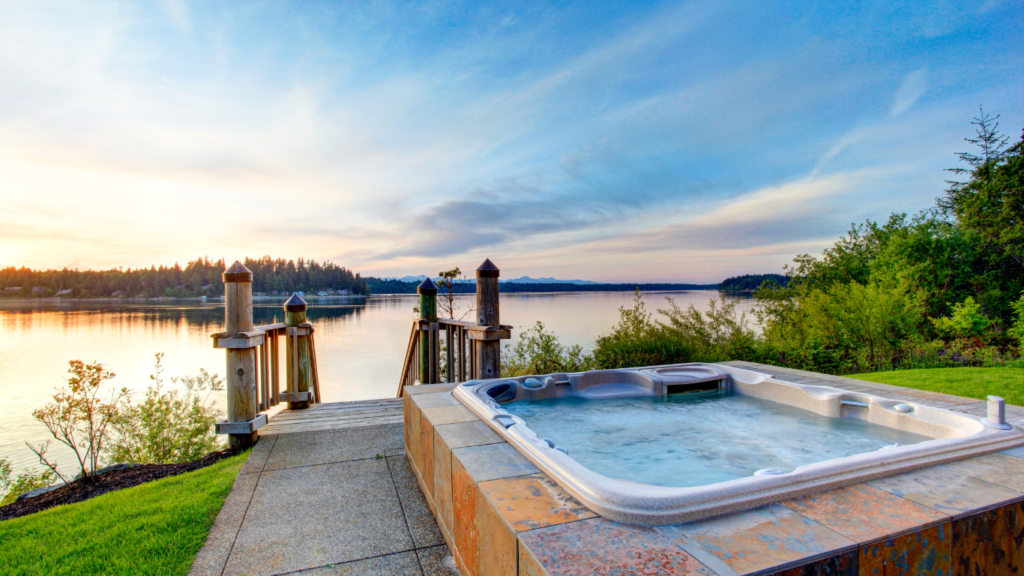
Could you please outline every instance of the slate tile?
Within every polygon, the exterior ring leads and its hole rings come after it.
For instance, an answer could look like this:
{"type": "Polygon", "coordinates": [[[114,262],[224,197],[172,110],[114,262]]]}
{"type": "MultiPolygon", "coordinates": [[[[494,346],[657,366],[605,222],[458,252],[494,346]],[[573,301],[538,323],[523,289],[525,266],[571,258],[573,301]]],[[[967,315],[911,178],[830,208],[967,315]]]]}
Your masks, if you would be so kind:
{"type": "Polygon", "coordinates": [[[946,520],[949,516],[897,496],[891,493],[863,484],[857,485],[780,502],[785,507],[857,542],[865,543],[946,520]]]}
{"type": "Polygon", "coordinates": [[[954,521],[952,529],[952,561],[955,574],[974,575],[985,575],[1024,574],[1024,504],[1019,502],[954,521]]]}
{"type": "Polygon", "coordinates": [[[861,574],[892,576],[949,576],[951,572],[952,531],[950,521],[925,529],[864,546],[860,549],[859,562],[861,574]]]}
{"type": "Polygon", "coordinates": [[[871,486],[923,505],[956,518],[1013,501],[1023,496],[1019,492],[960,474],[941,466],[936,466],[867,482],[871,486]]]}
{"type": "Polygon", "coordinates": [[[566,492],[545,474],[539,473],[533,475],[492,480],[480,483],[479,488],[498,512],[515,531],[529,530],[597,516],[566,492]]]}
{"type": "Polygon", "coordinates": [[[682,538],[680,544],[685,544],[685,539],[691,540],[718,558],[739,574],[748,574],[777,567],[783,568],[788,564],[804,563],[837,555],[855,548],[856,542],[778,504],[772,504],[767,506],[693,522],[655,528],[671,540],[682,538]]]}

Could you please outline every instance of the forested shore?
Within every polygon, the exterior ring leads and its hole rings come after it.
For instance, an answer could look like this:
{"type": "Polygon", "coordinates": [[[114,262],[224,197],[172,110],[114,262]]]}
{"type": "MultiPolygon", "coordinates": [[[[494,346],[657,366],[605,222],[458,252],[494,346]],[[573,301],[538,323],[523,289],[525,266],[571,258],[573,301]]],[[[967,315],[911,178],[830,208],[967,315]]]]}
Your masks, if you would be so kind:
{"type": "MultiPolygon", "coordinates": [[[[0,269],[0,295],[7,298],[132,298],[221,296],[224,290],[221,274],[227,269],[224,259],[214,261],[204,257],[189,262],[183,267],[179,265],[130,269],[119,268],[99,271],[71,269],[32,270],[26,267],[9,267],[0,269]]],[[[322,262],[300,258],[293,260],[266,256],[256,259],[246,257],[242,263],[253,272],[253,292],[258,295],[286,294],[295,291],[365,295],[369,294],[366,280],[360,274],[328,261],[322,262]]]]}

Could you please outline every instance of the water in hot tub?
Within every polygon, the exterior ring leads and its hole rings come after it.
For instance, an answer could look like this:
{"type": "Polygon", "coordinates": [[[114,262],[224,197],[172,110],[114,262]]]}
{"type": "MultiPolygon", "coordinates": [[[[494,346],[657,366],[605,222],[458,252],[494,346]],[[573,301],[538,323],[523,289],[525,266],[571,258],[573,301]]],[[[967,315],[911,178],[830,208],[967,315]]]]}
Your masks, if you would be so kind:
{"type": "Polygon", "coordinates": [[[788,472],[803,465],[881,449],[886,446],[914,444],[931,438],[850,418],[831,418],[793,407],[744,395],[714,393],[670,395],[668,399],[649,397],[593,400],[577,397],[508,403],[501,406],[522,419],[539,437],[550,439],[583,466],[609,477],[647,484],[676,487],[700,486],[752,475],[756,470],[773,468],[788,472]]]}

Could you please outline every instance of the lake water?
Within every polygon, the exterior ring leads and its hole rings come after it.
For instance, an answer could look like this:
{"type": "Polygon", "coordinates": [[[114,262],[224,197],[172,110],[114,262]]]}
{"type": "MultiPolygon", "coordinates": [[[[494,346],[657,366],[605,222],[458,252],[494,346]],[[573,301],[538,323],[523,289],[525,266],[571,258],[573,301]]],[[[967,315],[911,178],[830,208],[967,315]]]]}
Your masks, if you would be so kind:
{"type": "MultiPolygon", "coordinates": [[[[141,391],[149,385],[154,353],[164,352],[165,377],[196,374],[200,368],[224,376],[226,352],[213,349],[209,334],[223,330],[223,302],[163,301],[0,302],[0,394],[4,417],[0,421],[0,457],[9,458],[17,471],[37,462],[23,442],[39,443],[49,437],[44,427],[32,418],[31,411],[46,404],[67,376],[68,360],[98,361],[117,374],[110,384],[141,391]]],[[[395,397],[414,314],[415,295],[341,299],[309,298],[308,319],[314,324],[322,392],[326,402],[395,397]]],[[[632,305],[632,292],[604,292],[600,293],[506,294],[501,295],[501,323],[515,326],[514,335],[540,320],[565,343],[592,348],[597,337],[610,331],[618,319],[618,307],[632,305]]],[[[705,310],[717,292],[697,291],[647,294],[645,299],[649,311],[664,307],[669,296],[682,306],[692,303],[705,310]]],[[[264,324],[283,321],[283,298],[254,302],[255,323],[264,324]]],[[[65,467],[71,466],[69,453],[54,445],[50,450],[65,467]]],[[[463,310],[472,305],[472,296],[463,299],[463,310]]],[[[743,310],[752,307],[753,300],[742,300],[743,310]]]]}

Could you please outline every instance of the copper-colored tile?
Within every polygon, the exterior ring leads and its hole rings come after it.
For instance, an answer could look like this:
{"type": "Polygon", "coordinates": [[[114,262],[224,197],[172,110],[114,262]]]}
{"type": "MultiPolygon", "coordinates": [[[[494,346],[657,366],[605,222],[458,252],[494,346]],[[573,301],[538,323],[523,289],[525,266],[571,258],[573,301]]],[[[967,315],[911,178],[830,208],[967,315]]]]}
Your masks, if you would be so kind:
{"type": "Polygon", "coordinates": [[[747,574],[802,561],[837,555],[856,547],[854,541],[827,528],[778,504],[771,505],[699,521],[656,528],[669,539],[679,538],[681,546],[689,539],[716,556],[738,573],[747,574]]]}
{"type": "Polygon", "coordinates": [[[434,477],[434,501],[439,525],[443,525],[442,532],[446,529],[450,530],[452,525],[452,486],[451,482],[452,462],[452,449],[457,448],[505,442],[483,422],[479,421],[448,424],[434,427],[434,455],[433,459],[434,477]]]}
{"type": "Polygon", "coordinates": [[[453,522],[452,531],[457,551],[466,568],[460,567],[460,572],[473,576],[477,575],[478,568],[476,564],[480,535],[477,530],[476,518],[478,502],[479,502],[476,483],[458,460],[453,460],[452,466],[453,512],[453,522]]]}
{"type": "Polygon", "coordinates": [[[1022,494],[1011,489],[960,474],[942,466],[937,466],[867,482],[871,486],[891,493],[949,515],[955,518],[973,513],[1021,498],[1022,494]]]}
{"type": "Polygon", "coordinates": [[[1024,502],[1010,505],[957,520],[953,524],[953,543],[952,550],[954,573],[968,575],[984,575],[988,576],[1024,574],[1024,502]]]}
{"type": "Polygon", "coordinates": [[[965,476],[976,478],[994,484],[1012,489],[1018,492],[1024,492],[1024,460],[1008,455],[995,453],[947,464],[943,467],[965,476]]]}
{"type": "Polygon", "coordinates": [[[694,575],[713,576],[714,572],[650,528],[618,524],[601,518],[593,518],[519,533],[521,553],[520,557],[530,553],[534,566],[527,564],[527,574],[548,574],[554,576],[631,575],[659,576],[694,575]]]}
{"type": "MultiPolygon", "coordinates": [[[[434,430],[430,420],[421,412],[420,426],[419,428],[420,438],[419,449],[421,452],[420,460],[422,464],[420,470],[426,488],[428,501],[433,499],[434,472],[433,459],[434,461],[434,430]]],[[[442,395],[429,395],[428,397],[442,395]]]]}
{"type": "Polygon", "coordinates": [[[865,484],[858,484],[853,486],[780,502],[785,507],[857,542],[863,543],[884,538],[948,519],[949,516],[865,484]]]}
{"type": "Polygon", "coordinates": [[[595,517],[595,514],[577,501],[543,473],[533,475],[493,480],[480,483],[479,487],[496,509],[516,531],[528,530],[595,517]]]}
{"type": "Polygon", "coordinates": [[[877,576],[947,576],[951,574],[951,550],[952,540],[951,523],[947,522],[935,526],[861,547],[859,557],[860,574],[877,576]]]}

